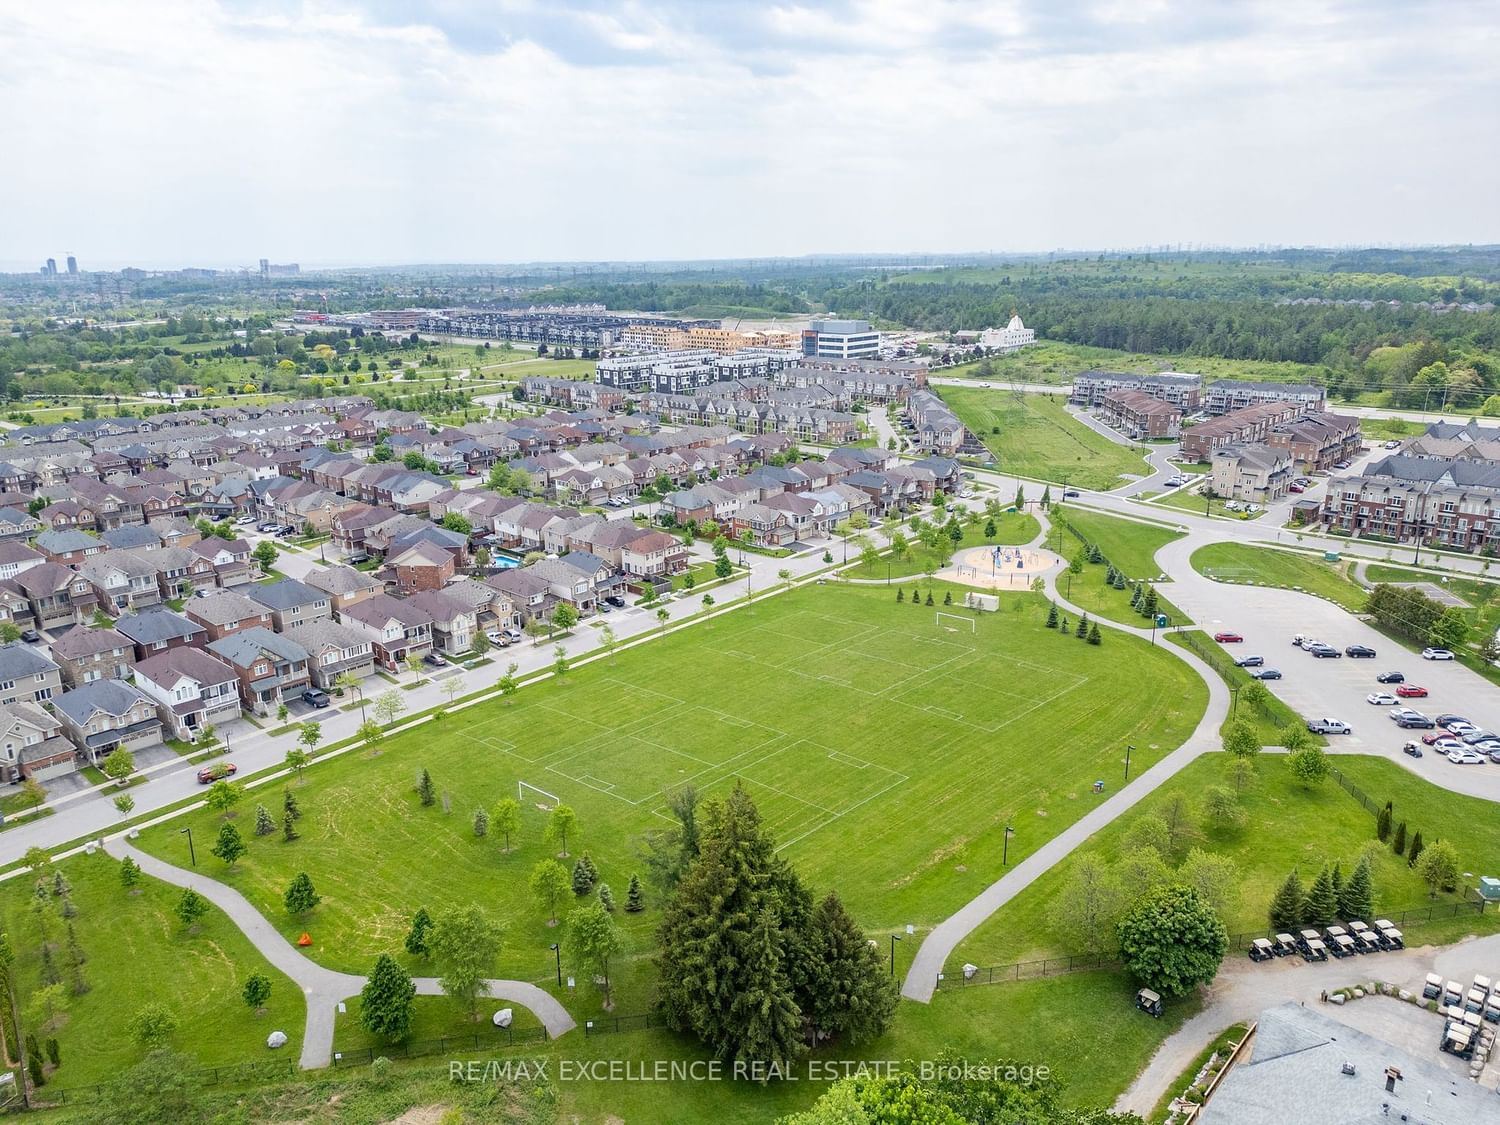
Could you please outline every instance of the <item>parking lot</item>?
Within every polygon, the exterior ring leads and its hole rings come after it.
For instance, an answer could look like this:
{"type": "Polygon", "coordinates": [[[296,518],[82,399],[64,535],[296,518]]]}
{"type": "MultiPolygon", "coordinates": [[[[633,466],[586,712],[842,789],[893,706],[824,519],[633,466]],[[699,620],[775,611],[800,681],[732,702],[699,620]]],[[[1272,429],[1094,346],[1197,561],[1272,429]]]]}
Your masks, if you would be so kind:
{"type": "Polygon", "coordinates": [[[1392,641],[1331,602],[1292,591],[1216,583],[1193,572],[1185,560],[1203,541],[1191,536],[1165,547],[1158,557],[1177,578],[1167,589],[1168,596],[1209,633],[1228,629],[1244,636],[1244,642],[1223,646],[1230,658],[1263,655],[1267,667],[1282,671],[1282,679],[1267,682],[1267,688],[1305,718],[1334,718],[1350,724],[1352,734],[1328,736],[1331,752],[1348,751],[1381,755],[1448,789],[1500,801],[1500,765],[1458,765],[1429,750],[1418,760],[1401,753],[1402,744],[1427,732],[1403,729],[1387,717],[1388,707],[1365,702],[1371,692],[1395,688],[1375,682],[1378,672],[1402,671],[1408,683],[1428,688],[1428,697],[1400,701],[1431,717],[1443,713],[1460,714],[1484,729],[1500,732],[1500,690],[1458,662],[1429,662],[1392,641]],[[1291,644],[1294,634],[1311,635],[1341,650],[1354,643],[1369,646],[1379,654],[1373,659],[1319,659],[1291,644]]]}

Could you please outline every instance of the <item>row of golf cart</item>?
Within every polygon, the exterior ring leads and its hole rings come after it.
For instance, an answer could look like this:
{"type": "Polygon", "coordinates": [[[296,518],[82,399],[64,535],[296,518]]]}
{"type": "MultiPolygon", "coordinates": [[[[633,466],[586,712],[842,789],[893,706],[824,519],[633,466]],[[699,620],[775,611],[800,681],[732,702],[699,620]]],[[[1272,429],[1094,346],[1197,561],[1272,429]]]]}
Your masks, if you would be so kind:
{"type": "Polygon", "coordinates": [[[1306,962],[1325,961],[1330,956],[1341,958],[1404,948],[1403,934],[1386,919],[1376,919],[1372,926],[1357,920],[1349,923],[1347,927],[1332,924],[1321,931],[1310,928],[1301,930],[1298,934],[1278,933],[1274,939],[1254,938],[1249,950],[1250,960],[1260,962],[1288,956],[1301,956],[1306,962]]]}
{"type": "Polygon", "coordinates": [[[1424,999],[1438,1000],[1444,1020],[1444,1028],[1440,1049],[1464,1059],[1471,1059],[1477,1049],[1487,1056],[1493,1045],[1496,1033],[1494,1029],[1485,1027],[1483,1023],[1500,1024],[1500,989],[1488,977],[1476,975],[1467,990],[1460,982],[1445,980],[1439,973],[1428,973],[1422,993],[1424,999]]]}

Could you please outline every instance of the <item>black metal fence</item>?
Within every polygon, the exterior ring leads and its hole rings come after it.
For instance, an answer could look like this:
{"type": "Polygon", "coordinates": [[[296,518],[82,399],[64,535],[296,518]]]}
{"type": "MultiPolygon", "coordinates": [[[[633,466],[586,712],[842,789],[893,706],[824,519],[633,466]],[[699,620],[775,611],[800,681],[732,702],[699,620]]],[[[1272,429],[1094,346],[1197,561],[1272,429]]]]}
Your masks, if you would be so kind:
{"type": "Polygon", "coordinates": [[[492,1032],[411,1041],[374,1048],[360,1048],[334,1052],[332,1065],[337,1067],[372,1063],[376,1057],[409,1059],[435,1055],[505,1049],[514,1046],[546,1041],[548,1037],[545,1028],[540,1026],[523,1028],[497,1028],[492,1032]]]}
{"type": "Polygon", "coordinates": [[[1330,765],[1329,773],[1331,777],[1347,792],[1357,800],[1373,815],[1378,817],[1383,806],[1379,804],[1367,795],[1356,785],[1347,779],[1340,770],[1330,765]]]}
{"type": "Polygon", "coordinates": [[[598,1034],[654,1029],[667,1026],[665,1018],[657,1013],[644,1013],[640,1014],[596,1018],[585,1021],[584,1028],[586,1037],[598,1034]]]}
{"type": "Polygon", "coordinates": [[[1005,965],[977,967],[970,974],[962,967],[956,970],[945,969],[938,977],[937,989],[958,989],[979,985],[1030,980],[1082,971],[1091,971],[1121,968],[1123,964],[1113,957],[1084,955],[1053,958],[1005,965]]]}
{"type": "MultiPolygon", "coordinates": [[[[188,1081],[193,1087],[254,1085],[273,1079],[290,1077],[298,1071],[296,1061],[291,1058],[203,1068],[192,1071],[188,1081]]],[[[35,1091],[32,1096],[35,1106],[84,1104],[111,1098],[119,1089],[119,1083],[106,1082],[89,1085],[70,1087],[55,1087],[50,1084],[35,1091]]]]}

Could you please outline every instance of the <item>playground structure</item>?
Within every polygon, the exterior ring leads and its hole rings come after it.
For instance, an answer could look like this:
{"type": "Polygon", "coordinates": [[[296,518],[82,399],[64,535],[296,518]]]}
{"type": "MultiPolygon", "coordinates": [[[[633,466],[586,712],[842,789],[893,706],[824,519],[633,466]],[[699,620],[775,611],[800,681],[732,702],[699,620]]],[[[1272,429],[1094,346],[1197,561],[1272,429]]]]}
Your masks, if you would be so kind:
{"type": "Polygon", "coordinates": [[[1035,579],[1053,572],[1064,565],[1061,558],[1049,551],[1027,546],[999,546],[985,545],[966,549],[957,553],[947,568],[937,574],[938,578],[976,587],[1004,590],[1026,590],[1035,579]]]}

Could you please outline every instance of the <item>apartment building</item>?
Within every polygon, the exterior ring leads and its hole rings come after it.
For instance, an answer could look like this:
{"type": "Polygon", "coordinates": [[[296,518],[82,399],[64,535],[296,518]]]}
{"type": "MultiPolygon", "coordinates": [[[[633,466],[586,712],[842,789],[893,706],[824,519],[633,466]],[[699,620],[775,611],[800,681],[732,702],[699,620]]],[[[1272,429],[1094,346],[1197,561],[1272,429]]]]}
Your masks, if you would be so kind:
{"type": "Polygon", "coordinates": [[[1214,449],[1233,444],[1266,442],[1274,427],[1294,420],[1304,413],[1302,406],[1287,402],[1272,402],[1247,407],[1184,429],[1181,434],[1182,450],[1185,456],[1201,461],[1208,461],[1214,449]]]}
{"type": "Polygon", "coordinates": [[[1325,404],[1325,391],[1316,385],[1232,380],[1220,380],[1208,385],[1204,392],[1203,407],[1209,415],[1222,415],[1259,405],[1281,403],[1290,403],[1299,407],[1299,413],[1321,411],[1325,404]]]}
{"type": "Polygon", "coordinates": [[[1288,451],[1263,443],[1250,443],[1216,448],[1212,455],[1212,488],[1219,497],[1264,505],[1285,495],[1292,481],[1293,463],[1288,451]]]}
{"type": "Polygon", "coordinates": [[[1136,440],[1175,438],[1179,435],[1182,412],[1180,408],[1140,390],[1120,389],[1103,394],[1098,410],[1098,417],[1107,425],[1136,440]]]}
{"type": "Polygon", "coordinates": [[[1091,370],[1075,375],[1069,400],[1072,404],[1093,407],[1101,406],[1104,396],[1117,390],[1136,390],[1175,406],[1185,414],[1195,412],[1200,406],[1202,390],[1202,377],[1194,374],[1170,373],[1152,375],[1091,370]]]}

